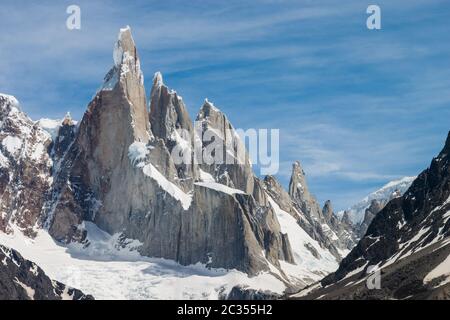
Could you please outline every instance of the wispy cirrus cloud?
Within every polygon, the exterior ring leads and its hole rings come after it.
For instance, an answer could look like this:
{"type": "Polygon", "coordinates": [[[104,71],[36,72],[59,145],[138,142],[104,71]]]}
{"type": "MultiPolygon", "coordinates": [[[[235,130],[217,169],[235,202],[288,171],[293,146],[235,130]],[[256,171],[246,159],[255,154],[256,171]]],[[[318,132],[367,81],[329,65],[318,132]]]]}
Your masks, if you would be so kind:
{"type": "Polygon", "coordinates": [[[365,27],[367,3],[355,0],[338,3],[334,0],[310,1],[183,1],[179,0],[122,2],[109,0],[49,1],[3,0],[0,16],[0,80],[0,90],[18,96],[25,110],[33,117],[61,117],[68,109],[79,119],[112,63],[111,51],[120,27],[130,24],[138,47],[146,77],[150,78],[155,71],[163,71],[167,83],[184,97],[190,112],[194,116],[204,97],[208,97],[225,111],[237,128],[281,128],[281,169],[279,178],[287,184],[292,161],[299,160],[304,164],[313,191],[322,200],[331,198],[339,209],[345,207],[392,178],[417,174],[439,150],[449,128],[450,110],[450,43],[446,40],[449,32],[450,6],[446,0],[421,1],[379,0],[377,4],[382,8],[382,31],[370,32],[365,27]],[[74,2],[82,7],[82,31],[69,32],[65,27],[66,7],[74,2]]]}

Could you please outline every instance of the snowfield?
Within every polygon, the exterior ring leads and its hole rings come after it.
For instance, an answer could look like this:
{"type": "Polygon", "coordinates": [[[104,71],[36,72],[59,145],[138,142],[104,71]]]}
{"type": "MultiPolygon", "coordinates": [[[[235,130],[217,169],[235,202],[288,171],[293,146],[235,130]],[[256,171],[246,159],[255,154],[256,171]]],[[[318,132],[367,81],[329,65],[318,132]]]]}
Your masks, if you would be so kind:
{"type": "Polygon", "coordinates": [[[290,242],[294,259],[296,265],[290,264],[283,261],[279,261],[284,272],[289,276],[291,280],[299,280],[307,285],[320,280],[329,273],[334,271],[339,267],[335,257],[328,251],[323,249],[317,241],[313,239],[300,227],[295,218],[288,213],[282,210],[274,200],[269,197],[270,204],[274,210],[281,228],[281,232],[287,234],[290,242]],[[318,253],[318,257],[313,255],[312,250],[318,253]]]}
{"type": "Polygon", "coordinates": [[[91,244],[87,248],[83,248],[80,244],[63,245],[55,242],[45,230],[39,230],[36,238],[32,240],[23,235],[17,227],[13,227],[14,231],[13,235],[0,234],[0,244],[13,248],[22,254],[25,258],[34,262],[42,268],[49,277],[76,288],[101,300],[120,299],[142,300],[153,299],[219,299],[221,294],[228,294],[235,285],[247,286],[259,290],[269,290],[276,293],[282,293],[286,288],[284,283],[269,273],[262,273],[252,278],[237,270],[209,269],[201,264],[189,266],[182,266],[174,261],[140,256],[135,249],[140,243],[136,241],[128,241],[125,248],[118,249],[117,243],[119,235],[112,236],[101,230],[92,223],[85,222],[85,227],[88,232],[88,238],[91,244]]]}
{"type": "MultiPolygon", "coordinates": [[[[388,183],[378,190],[370,194],[359,202],[354,205],[347,210],[350,218],[352,222],[356,224],[361,223],[364,219],[365,211],[370,205],[373,200],[389,200],[393,193],[398,190],[402,196],[411,185],[417,177],[404,177],[397,180],[392,181],[388,183]]],[[[342,217],[345,211],[341,211],[336,214],[340,217],[342,217]]]]}

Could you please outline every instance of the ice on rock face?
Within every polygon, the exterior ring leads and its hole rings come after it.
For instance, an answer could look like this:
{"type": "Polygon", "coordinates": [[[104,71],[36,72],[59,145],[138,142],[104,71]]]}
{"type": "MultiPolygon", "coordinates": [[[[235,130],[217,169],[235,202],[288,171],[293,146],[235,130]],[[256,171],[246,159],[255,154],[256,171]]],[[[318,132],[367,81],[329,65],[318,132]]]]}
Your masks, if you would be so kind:
{"type": "Polygon", "coordinates": [[[38,120],[37,123],[40,127],[50,134],[52,141],[55,141],[58,134],[59,129],[61,126],[61,120],[57,120],[45,118],[38,120]]]}
{"type": "Polygon", "coordinates": [[[0,167],[6,168],[9,167],[9,160],[5,157],[1,151],[0,152],[0,167]]]}
{"type": "Polygon", "coordinates": [[[117,41],[114,47],[113,54],[114,66],[105,77],[104,82],[100,90],[103,91],[110,91],[114,89],[116,85],[125,75],[131,71],[135,72],[137,75],[141,85],[143,85],[144,81],[143,71],[141,71],[140,62],[137,56],[135,44],[131,32],[131,28],[128,26],[120,30],[117,41]]]}
{"type": "Polygon", "coordinates": [[[191,205],[192,199],[192,195],[184,192],[177,186],[171,182],[162,174],[150,163],[145,163],[146,158],[149,153],[149,147],[141,142],[135,142],[130,145],[128,152],[128,156],[132,164],[137,167],[142,168],[144,174],[149,177],[156,181],[161,188],[175,199],[181,203],[184,210],[188,210],[191,205]]]}
{"type": "Polygon", "coordinates": [[[116,67],[120,67],[121,65],[127,57],[126,53],[127,53],[134,58],[135,52],[135,48],[134,41],[131,34],[131,29],[128,25],[127,27],[121,29],[118,36],[118,40],[115,45],[114,49],[113,54],[114,63],[116,67]]]}
{"type": "Polygon", "coordinates": [[[160,87],[164,85],[162,73],[158,71],[154,75],[153,82],[155,87],[160,87]]]}
{"type": "Polygon", "coordinates": [[[0,94],[0,107],[6,106],[7,105],[13,108],[20,109],[20,104],[19,102],[14,96],[1,93],[0,94]]]}
{"type": "MultiPolygon", "coordinates": [[[[339,266],[335,258],[329,251],[322,248],[320,244],[306,233],[304,229],[300,226],[292,215],[281,209],[277,203],[269,196],[269,203],[274,210],[280,224],[281,230],[284,234],[287,234],[292,247],[294,260],[296,265],[292,265],[284,271],[290,274],[289,270],[294,271],[291,276],[310,278],[316,281],[320,280],[324,274],[334,271],[339,266]],[[313,253],[314,251],[319,254],[315,256],[313,253]],[[307,248],[313,248],[313,252],[312,250],[307,248]]],[[[286,263],[282,266],[289,267],[286,263]]]]}
{"type": "Polygon", "coordinates": [[[12,136],[7,136],[2,140],[2,144],[11,155],[15,155],[21,148],[22,146],[22,142],[20,138],[12,136]]]}
{"type": "Polygon", "coordinates": [[[118,67],[120,66],[123,60],[124,52],[123,42],[125,38],[125,33],[129,33],[131,37],[131,30],[129,26],[126,27],[121,29],[118,36],[118,40],[115,45],[113,53],[113,57],[115,66],[118,67]]]}
{"type": "Polygon", "coordinates": [[[140,142],[135,142],[131,145],[130,145],[128,154],[129,158],[133,165],[135,165],[141,162],[142,161],[144,161],[149,153],[149,151],[147,147],[144,143],[140,142]]]}
{"type": "Polygon", "coordinates": [[[220,111],[211,101],[210,102],[208,98],[205,98],[204,104],[211,108],[212,110],[216,112],[220,112],[220,111]]]}
{"type": "Polygon", "coordinates": [[[122,62],[123,54],[124,54],[123,49],[120,45],[120,42],[117,42],[115,45],[114,49],[113,54],[114,65],[119,68],[122,62]]]}

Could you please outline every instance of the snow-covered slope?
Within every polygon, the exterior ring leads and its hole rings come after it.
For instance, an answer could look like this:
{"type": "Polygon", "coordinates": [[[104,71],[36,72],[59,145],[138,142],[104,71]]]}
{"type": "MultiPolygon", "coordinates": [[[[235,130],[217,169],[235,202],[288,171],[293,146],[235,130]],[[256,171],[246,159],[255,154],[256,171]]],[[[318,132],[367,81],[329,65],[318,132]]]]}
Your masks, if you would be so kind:
{"type": "Polygon", "coordinates": [[[244,273],[236,270],[210,269],[201,264],[183,266],[171,260],[143,257],[135,249],[139,242],[119,238],[118,234],[112,236],[99,229],[93,223],[85,222],[84,226],[88,233],[87,237],[89,245],[86,247],[78,243],[63,245],[54,241],[46,231],[40,230],[34,240],[23,235],[18,228],[14,228],[14,233],[9,235],[0,232],[0,244],[14,248],[22,254],[25,258],[34,262],[38,265],[52,278],[73,287],[80,288],[84,293],[93,295],[97,299],[217,299],[225,296],[237,285],[263,291],[267,290],[281,294],[286,288],[284,283],[268,272],[261,273],[255,277],[250,278],[244,273]]]}
{"type": "Polygon", "coordinates": [[[39,266],[34,263],[23,258],[16,250],[0,245],[0,300],[91,300],[92,296],[87,296],[77,289],[71,288],[59,282],[50,279],[39,266]]]}
{"type": "MultiPolygon", "coordinates": [[[[405,191],[409,188],[412,183],[417,177],[404,177],[397,180],[392,181],[388,183],[378,190],[370,194],[359,202],[354,205],[347,210],[349,217],[354,224],[358,224],[362,222],[364,218],[365,211],[370,205],[373,200],[377,200],[381,202],[386,203],[393,197],[394,192],[399,191],[399,196],[403,195],[405,191]]],[[[345,211],[342,211],[337,214],[342,217],[345,211]]]]}
{"type": "Polygon", "coordinates": [[[314,281],[317,281],[327,274],[336,270],[338,266],[336,259],[329,251],[321,247],[317,241],[311,238],[297,222],[295,218],[285,211],[281,209],[277,203],[269,197],[269,201],[274,210],[281,227],[283,233],[287,234],[291,245],[295,264],[289,264],[288,262],[280,261],[282,269],[293,282],[300,282],[304,284],[309,284],[314,281]]]}
{"type": "Polygon", "coordinates": [[[294,296],[294,298],[321,299],[382,299],[393,300],[450,299],[450,290],[448,257],[450,254],[450,131],[440,155],[432,159],[430,166],[419,175],[404,194],[391,200],[373,219],[365,234],[354,248],[341,263],[337,271],[327,276],[317,285],[294,296]],[[367,284],[373,285],[376,281],[378,270],[380,287],[376,290],[367,284]]]}

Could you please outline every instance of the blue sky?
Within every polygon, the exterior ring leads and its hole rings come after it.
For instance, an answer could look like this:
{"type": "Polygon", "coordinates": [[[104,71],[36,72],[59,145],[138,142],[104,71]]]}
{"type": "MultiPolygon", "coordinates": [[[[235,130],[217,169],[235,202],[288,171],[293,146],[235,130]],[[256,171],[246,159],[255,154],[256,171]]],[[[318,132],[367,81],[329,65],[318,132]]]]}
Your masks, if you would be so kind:
{"type": "Polygon", "coordinates": [[[59,118],[69,111],[79,120],[112,63],[112,49],[120,27],[130,24],[139,51],[148,91],[153,73],[162,71],[166,84],[182,95],[193,119],[206,96],[223,110],[237,128],[280,128],[281,150],[279,179],[287,185],[292,162],[299,159],[305,168],[312,191],[322,202],[330,198],[338,209],[345,208],[390,180],[407,175],[415,175],[425,168],[442,147],[450,126],[450,7],[448,0],[373,1],[351,0],[338,4],[334,1],[205,1],[39,1],[2,0],[0,14],[0,92],[13,94],[21,101],[23,109],[34,119],[44,117],[59,118]],[[78,4],[82,11],[82,30],[70,31],[65,28],[66,9],[69,4],[78,4]],[[378,4],[382,11],[382,30],[371,31],[366,28],[366,9],[369,4],[378,4]]]}

